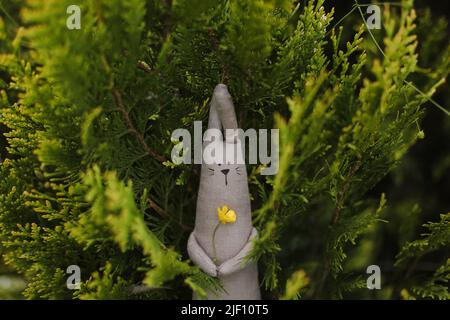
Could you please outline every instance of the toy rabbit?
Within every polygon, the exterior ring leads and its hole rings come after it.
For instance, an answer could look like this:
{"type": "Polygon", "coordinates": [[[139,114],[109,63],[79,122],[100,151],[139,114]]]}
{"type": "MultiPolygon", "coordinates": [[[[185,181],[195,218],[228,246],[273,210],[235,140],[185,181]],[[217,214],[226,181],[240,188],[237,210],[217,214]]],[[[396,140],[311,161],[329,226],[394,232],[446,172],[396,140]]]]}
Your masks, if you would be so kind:
{"type": "MultiPolygon", "coordinates": [[[[240,140],[235,130],[228,130],[222,139],[212,139],[206,134],[203,143],[204,156],[207,148],[214,148],[220,155],[219,160],[209,164],[203,160],[197,203],[195,227],[188,240],[188,253],[192,261],[208,274],[219,278],[225,291],[213,292],[207,292],[208,299],[230,299],[234,300],[247,299],[260,300],[257,264],[253,261],[246,261],[245,257],[251,252],[253,239],[257,236],[257,230],[252,226],[251,215],[251,209],[246,168],[240,140]],[[233,149],[236,157],[227,157],[226,153],[233,149]]],[[[218,84],[214,91],[210,106],[208,129],[225,130],[238,128],[233,102],[225,84],[218,84]]]]}

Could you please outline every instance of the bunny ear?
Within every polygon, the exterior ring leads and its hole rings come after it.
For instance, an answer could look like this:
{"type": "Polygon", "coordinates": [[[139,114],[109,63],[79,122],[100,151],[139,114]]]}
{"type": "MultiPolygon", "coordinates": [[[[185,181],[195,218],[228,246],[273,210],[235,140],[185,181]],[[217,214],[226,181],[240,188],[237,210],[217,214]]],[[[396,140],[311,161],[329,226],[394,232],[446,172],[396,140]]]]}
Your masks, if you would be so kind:
{"type": "Polygon", "coordinates": [[[219,116],[219,114],[217,108],[217,102],[215,98],[215,96],[213,96],[212,99],[210,106],[209,118],[208,123],[208,129],[216,129],[221,130],[222,128],[221,122],[219,116]]]}
{"type": "Polygon", "coordinates": [[[208,126],[208,130],[204,133],[203,138],[204,143],[208,144],[213,141],[223,141],[222,132],[222,126],[219,115],[217,106],[218,104],[216,97],[213,95],[212,99],[211,99],[209,115],[208,126]]]}
{"type": "Polygon", "coordinates": [[[218,84],[215,88],[213,96],[213,100],[216,101],[216,106],[222,126],[225,132],[225,136],[227,141],[231,142],[235,142],[238,125],[235,112],[234,105],[230,94],[225,84],[218,84]]]}

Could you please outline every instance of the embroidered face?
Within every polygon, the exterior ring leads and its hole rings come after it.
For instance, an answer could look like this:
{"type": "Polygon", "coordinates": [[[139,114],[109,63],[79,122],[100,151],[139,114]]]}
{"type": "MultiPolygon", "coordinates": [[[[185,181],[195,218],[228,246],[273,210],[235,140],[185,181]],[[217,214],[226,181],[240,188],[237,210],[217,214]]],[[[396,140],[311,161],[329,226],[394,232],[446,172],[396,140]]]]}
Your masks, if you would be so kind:
{"type": "Polygon", "coordinates": [[[243,180],[241,179],[245,174],[245,169],[243,165],[221,164],[215,164],[211,165],[205,165],[206,172],[202,173],[210,177],[215,177],[207,180],[213,180],[221,185],[225,185],[226,186],[231,185],[232,182],[237,182],[243,180]]]}
{"type": "Polygon", "coordinates": [[[225,187],[236,186],[236,183],[247,183],[246,170],[242,154],[241,144],[240,142],[232,143],[228,143],[221,141],[215,141],[205,145],[204,154],[204,163],[202,167],[202,175],[206,176],[208,181],[216,186],[225,187]]]}

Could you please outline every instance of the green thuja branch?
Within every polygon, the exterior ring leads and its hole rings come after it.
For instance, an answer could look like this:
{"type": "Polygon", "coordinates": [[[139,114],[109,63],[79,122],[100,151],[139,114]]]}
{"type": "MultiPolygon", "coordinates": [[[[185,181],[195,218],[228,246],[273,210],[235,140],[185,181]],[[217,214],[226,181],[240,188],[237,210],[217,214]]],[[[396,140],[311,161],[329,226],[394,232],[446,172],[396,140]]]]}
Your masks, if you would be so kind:
{"type": "MultiPolygon", "coordinates": [[[[435,106],[445,113],[448,116],[450,116],[450,112],[435,101],[430,97],[430,94],[427,94],[423,92],[410,82],[406,80],[403,80],[405,84],[406,84],[415,90],[435,106]]],[[[382,55],[386,58],[386,55],[374,36],[370,28],[367,28],[368,31],[377,48],[382,55]]],[[[363,19],[365,25],[367,26],[367,22],[361,9],[361,4],[360,6],[357,0],[355,0],[355,7],[358,8],[360,14],[362,19],[363,19]]]]}
{"type": "MultiPolygon", "coordinates": [[[[450,246],[450,213],[441,215],[441,220],[438,222],[430,222],[422,226],[428,230],[422,239],[412,241],[404,245],[401,251],[397,256],[396,265],[406,267],[406,277],[411,277],[413,270],[424,256],[432,252],[441,251],[445,251],[450,246]],[[410,260],[414,260],[410,265],[406,264],[410,260]]],[[[449,299],[450,297],[448,290],[448,283],[450,279],[450,272],[449,259],[446,258],[443,265],[437,268],[430,278],[426,280],[419,276],[412,279],[411,290],[418,296],[423,298],[442,299],[449,299]]]]}
{"type": "Polygon", "coordinates": [[[112,92],[113,95],[118,108],[123,115],[123,116],[128,127],[131,133],[135,135],[139,142],[143,147],[146,152],[152,157],[158,161],[162,163],[166,161],[165,158],[156,153],[156,152],[149,147],[145,141],[144,137],[139,133],[132,122],[126,109],[124,105],[122,97],[120,93],[117,89],[114,88],[112,92]]]}

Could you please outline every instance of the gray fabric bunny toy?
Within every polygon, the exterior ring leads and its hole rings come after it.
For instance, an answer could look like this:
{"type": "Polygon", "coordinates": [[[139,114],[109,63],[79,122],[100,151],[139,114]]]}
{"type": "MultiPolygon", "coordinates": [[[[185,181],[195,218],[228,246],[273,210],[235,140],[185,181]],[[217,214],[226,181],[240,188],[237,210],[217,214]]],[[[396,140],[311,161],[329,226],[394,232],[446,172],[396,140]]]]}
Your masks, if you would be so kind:
{"type": "MultiPolygon", "coordinates": [[[[192,261],[208,274],[219,278],[225,291],[207,293],[209,299],[245,299],[260,300],[260,292],[257,266],[254,261],[246,261],[245,257],[249,254],[252,248],[252,241],[257,235],[256,229],[252,227],[251,216],[251,210],[246,168],[243,159],[243,154],[240,141],[235,131],[227,130],[224,139],[217,138],[213,139],[205,133],[203,145],[204,155],[207,148],[213,148],[220,156],[215,158],[224,161],[205,161],[205,155],[202,166],[196,213],[195,227],[188,240],[188,253],[192,261]],[[228,153],[234,149],[234,155],[231,162],[228,153]]],[[[234,129],[238,128],[233,102],[225,84],[218,84],[215,89],[210,106],[208,129],[214,129],[219,130],[234,129]]]]}

